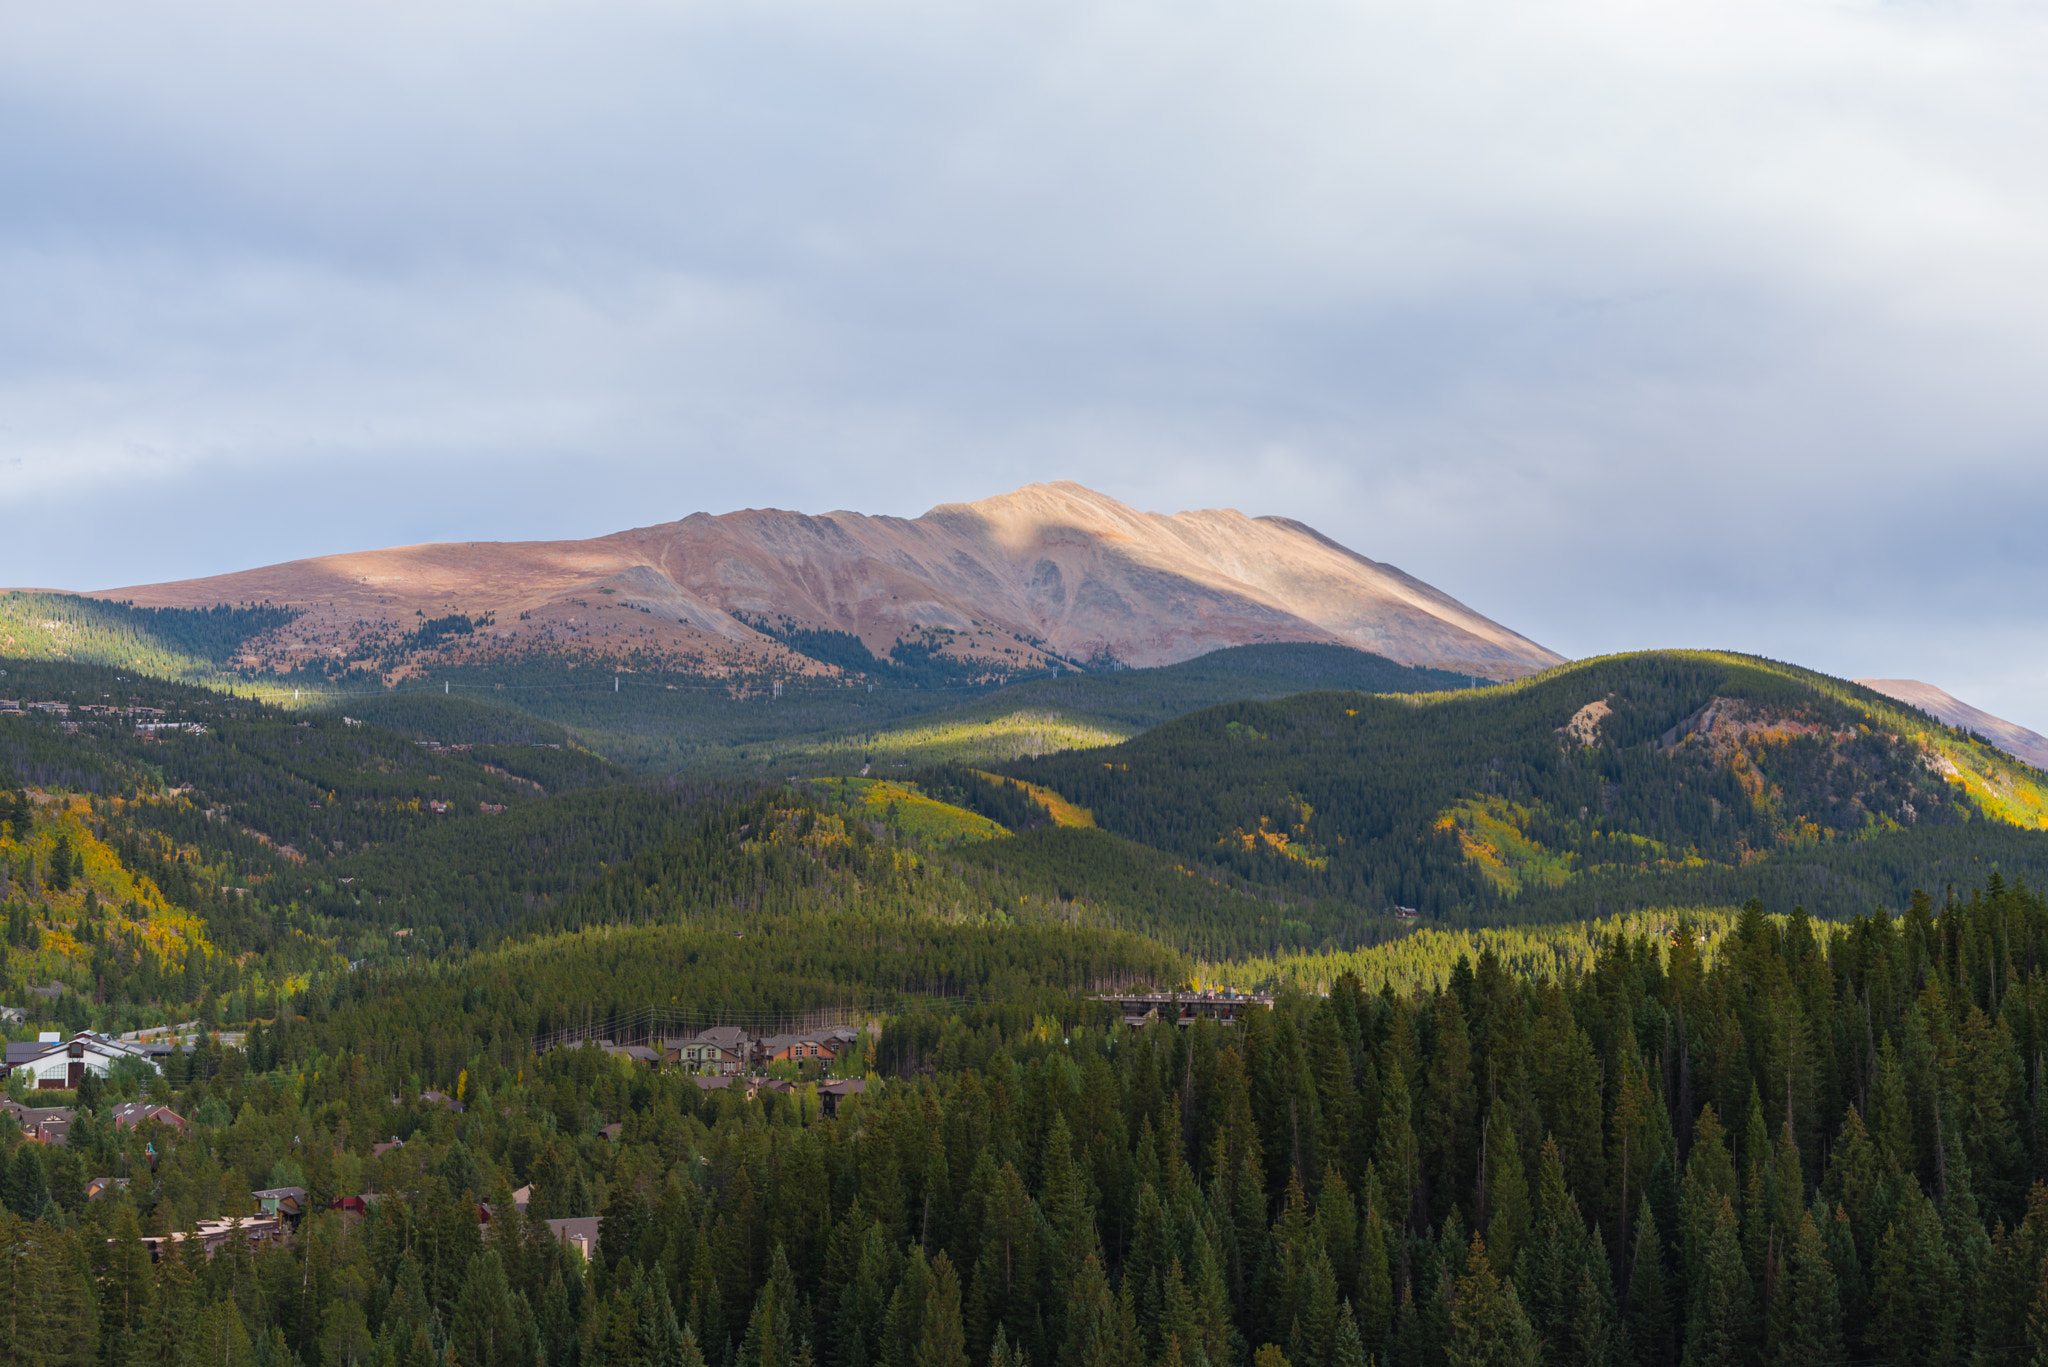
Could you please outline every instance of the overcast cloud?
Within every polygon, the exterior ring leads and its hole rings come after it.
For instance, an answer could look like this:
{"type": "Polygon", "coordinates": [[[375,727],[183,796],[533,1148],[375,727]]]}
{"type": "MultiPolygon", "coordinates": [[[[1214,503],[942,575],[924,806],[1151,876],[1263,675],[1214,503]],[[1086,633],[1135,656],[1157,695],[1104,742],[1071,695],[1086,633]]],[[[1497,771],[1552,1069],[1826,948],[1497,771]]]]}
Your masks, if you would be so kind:
{"type": "Polygon", "coordinates": [[[0,36],[0,582],[91,589],[226,571],[298,556],[425,540],[575,537],[748,505],[912,514],[1041,479],[1074,478],[1149,509],[1225,506],[1298,517],[1572,656],[1666,644],[1739,647],[1849,675],[1915,676],[2048,733],[2048,16],[2025,3],[1605,2],[786,3],[32,5],[4,0],[0,36]]]}

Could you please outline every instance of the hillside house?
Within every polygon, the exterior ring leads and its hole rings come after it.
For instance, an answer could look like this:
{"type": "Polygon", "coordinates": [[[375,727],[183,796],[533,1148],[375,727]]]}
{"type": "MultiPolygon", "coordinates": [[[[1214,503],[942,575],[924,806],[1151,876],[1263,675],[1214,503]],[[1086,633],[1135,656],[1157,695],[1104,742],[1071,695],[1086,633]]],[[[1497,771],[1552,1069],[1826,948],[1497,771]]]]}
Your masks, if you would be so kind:
{"type": "Polygon", "coordinates": [[[753,1042],[743,1029],[732,1026],[719,1026],[702,1031],[692,1037],[663,1040],[663,1054],[666,1061],[678,1064],[693,1072],[726,1075],[736,1074],[744,1070],[753,1042]]]}
{"type": "Polygon", "coordinates": [[[593,1258],[599,1242],[603,1216],[551,1220],[546,1221],[550,1233],[562,1243],[577,1252],[587,1261],[593,1258]]]}
{"type": "Polygon", "coordinates": [[[836,1118],[842,1101],[846,1098],[864,1093],[866,1084],[862,1079],[848,1079],[819,1086],[818,1093],[823,1113],[827,1118],[836,1118]]]}
{"type": "Polygon", "coordinates": [[[113,1109],[112,1116],[115,1127],[133,1129],[147,1122],[162,1123],[182,1135],[188,1132],[188,1121],[167,1106],[141,1101],[117,1104],[113,1109]]]}
{"type": "Polygon", "coordinates": [[[283,1219],[291,1229],[295,1230],[300,1220],[311,1207],[307,1192],[299,1186],[253,1191],[251,1195],[263,1215],[283,1219]]]}
{"type": "Polygon", "coordinates": [[[762,1065],[773,1062],[799,1062],[814,1061],[828,1065],[856,1041],[857,1033],[843,1026],[829,1031],[776,1035],[755,1044],[755,1061],[762,1065]]]}
{"type": "Polygon", "coordinates": [[[57,1146],[65,1146],[68,1142],[68,1132],[77,1112],[69,1108],[32,1108],[10,1100],[0,1100],[0,1116],[11,1117],[28,1139],[57,1146]]]}

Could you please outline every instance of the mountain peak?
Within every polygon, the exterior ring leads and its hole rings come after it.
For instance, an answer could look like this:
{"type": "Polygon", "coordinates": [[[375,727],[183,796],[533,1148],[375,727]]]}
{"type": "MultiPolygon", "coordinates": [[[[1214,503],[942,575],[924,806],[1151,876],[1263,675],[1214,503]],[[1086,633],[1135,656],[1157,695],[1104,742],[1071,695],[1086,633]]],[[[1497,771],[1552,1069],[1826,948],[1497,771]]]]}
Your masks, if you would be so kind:
{"type": "Polygon", "coordinates": [[[253,667],[292,667],[315,661],[400,675],[448,653],[565,651],[630,665],[634,659],[721,672],[782,661],[795,668],[837,668],[793,655],[786,643],[819,631],[853,634],[878,657],[905,640],[1006,673],[1059,661],[1110,659],[1129,665],[1163,665],[1236,644],[1294,641],[1346,644],[1403,662],[1495,678],[1520,677],[1563,658],[1408,575],[1364,557],[1294,520],[1216,509],[1166,514],[1143,512],[1075,482],[1054,480],[969,503],[940,504],[916,519],[762,509],[687,518],[583,541],[441,543],[335,555],[198,580],[113,590],[101,595],[172,608],[261,601],[300,608],[300,620],[251,646],[253,667]],[[420,627],[454,615],[476,626],[426,643],[420,627]]]}

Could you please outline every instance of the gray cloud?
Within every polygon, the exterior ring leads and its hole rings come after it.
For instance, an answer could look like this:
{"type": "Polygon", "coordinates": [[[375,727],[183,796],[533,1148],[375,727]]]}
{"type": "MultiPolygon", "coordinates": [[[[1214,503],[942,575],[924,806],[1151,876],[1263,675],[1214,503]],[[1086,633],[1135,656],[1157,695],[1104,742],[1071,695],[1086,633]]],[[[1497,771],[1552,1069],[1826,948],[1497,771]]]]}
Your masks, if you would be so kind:
{"type": "Polygon", "coordinates": [[[191,5],[145,12],[0,3],[0,510],[0,582],[102,588],[398,541],[588,535],[701,510],[765,504],[905,513],[1043,478],[1073,477],[1150,508],[1226,505],[1299,517],[1570,654],[1673,643],[1749,648],[1846,674],[1916,676],[2047,732],[2048,396],[2046,19],[2021,4],[1736,3],[1683,11],[1596,3],[1131,4],[191,5]]]}

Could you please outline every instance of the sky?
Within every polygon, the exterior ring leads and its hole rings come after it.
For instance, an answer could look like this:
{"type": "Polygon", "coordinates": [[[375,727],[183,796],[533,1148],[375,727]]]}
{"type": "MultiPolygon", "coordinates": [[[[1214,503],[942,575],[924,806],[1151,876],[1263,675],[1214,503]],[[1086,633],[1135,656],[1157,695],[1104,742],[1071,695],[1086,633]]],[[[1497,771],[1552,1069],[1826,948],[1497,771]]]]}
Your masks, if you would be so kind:
{"type": "Polygon", "coordinates": [[[1065,477],[1158,512],[1217,506],[1295,517],[1571,657],[1663,645],[1743,649],[1849,676],[1917,677],[2043,733],[2048,724],[2048,10],[2022,3],[1590,0],[845,2],[646,0],[128,6],[0,4],[0,584],[88,590],[190,577],[330,552],[433,540],[572,538],[747,506],[901,514],[1065,477]]]}

